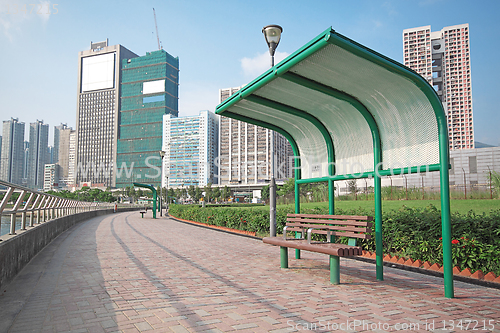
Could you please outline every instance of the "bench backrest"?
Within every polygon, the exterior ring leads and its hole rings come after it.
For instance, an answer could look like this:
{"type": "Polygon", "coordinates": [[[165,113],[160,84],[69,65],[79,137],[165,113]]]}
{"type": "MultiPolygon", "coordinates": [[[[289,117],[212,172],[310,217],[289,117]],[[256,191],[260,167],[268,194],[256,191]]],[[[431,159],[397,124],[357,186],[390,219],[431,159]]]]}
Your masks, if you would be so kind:
{"type": "Polygon", "coordinates": [[[325,234],[329,233],[334,236],[351,238],[370,239],[371,237],[371,230],[373,217],[369,216],[336,215],[299,214],[287,214],[287,231],[303,231],[304,229],[309,227],[315,229],[311,232],[319,234],[325,234]]]}

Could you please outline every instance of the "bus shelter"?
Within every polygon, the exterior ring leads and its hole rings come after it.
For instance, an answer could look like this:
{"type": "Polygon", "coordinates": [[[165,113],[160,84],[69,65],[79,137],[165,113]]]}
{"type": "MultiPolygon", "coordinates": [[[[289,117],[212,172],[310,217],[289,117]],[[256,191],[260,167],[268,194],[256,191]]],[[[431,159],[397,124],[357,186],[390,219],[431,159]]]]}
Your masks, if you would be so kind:
{"type": "Polygon", "coordinates": [[[427,81],[414,71],[344,36],[329,28],[301,48],[254,80],[215,108],[217,114],[253,124],[279,132],[288,139],[294,151],[295,211],[300,214],[299,184],[318,182],[329,182],[329,213],[334,215],[334,181],[373,177],[375,198],[376,275],[378,280],[383,280],[381,177],[419,172],[440,171],[444,284],[446,298],[454,298],[451,246],[451,236],[449,190],[449,154],[447,120],[439,97],[427,81]]]}

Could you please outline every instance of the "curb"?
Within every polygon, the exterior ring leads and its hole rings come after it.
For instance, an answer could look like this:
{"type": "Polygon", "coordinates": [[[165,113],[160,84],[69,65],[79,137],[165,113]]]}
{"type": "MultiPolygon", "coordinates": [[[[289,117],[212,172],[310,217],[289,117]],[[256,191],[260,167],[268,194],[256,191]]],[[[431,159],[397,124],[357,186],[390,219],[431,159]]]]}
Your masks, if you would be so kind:
{"type": "MultiPolygon", "coordinates": [[[[441,268],[436,264],[431,265],[427,262],[423,263],[424,268],[419,267],[422,265],[407,265],[394,261],[390,260],[397,257],[395,256],[391,258],[389,254],[384,257],[383,265],[387,267],[395,268],[414,272],[437,277],[444,278],[444,275],[441,268]]],[[[459,272],[455,273],[455,271],[453,275],[453,280],[467,283],[491,288],[496,289],[500,289],[500,283],[472,277],[470,274],[466,275],[459,275],[459,272]]],[[[377,260],[370,258],[372,252],[362,251],[366,253],[360,256],[349,258],[352,259],[357,260],[369,263],[375,264],[377,260]]],[[[419,262],[418,260],[414,262],[419,262]]],[[[469,269],[465,269],[465,271],[469,269]]]]}
{"type": "MultiPolygon", "coordinates": [[[[428,268],[421,268],[420,265],[407,265],[403,264],[402,258],[395,259],[396,256],[392,257],[389,255],[385,255],[384,258],[383,265],[387,267],[399,269],[436,277],[444,278],[444,274],[437,264],[431,265],[426,261],[428,268]]],[[[204,228],[236,235],[258,240],[262,240],[262,237],[256,237],[254,232],[252,236],[249,232],[235,229],[211,225],[204,223],[181,219],[169,214],[168,217],[169,217],[178,222],[198,226],[204,228]]],[[[476,278],[469,277],[470,274],[466,276],[453,273],[453,280],[500,290],[500,283],[476,278]]],[[[364,255],[349,257],[349,259],[357,260],[373,264],[376,264],[376,260],[369,257],[372,252],[364,251],[364,255]]],[[[421,263],[418,259],[415,263],[421,263]]],[[[403,261],[406,263],[409,261],[403,261]]]]}
{"type": "Polygon", "coordinates": [[[249,238],[258,240],[262,240],[262,238],[255,236],[255,232],[251,232],[234,229],[225,227],[217,226],[199,222],[182,219],[169,214],[168,217],[178,222],[193,225],[212,230],[223,232],[230,234],[241,236],[249,238]]]}

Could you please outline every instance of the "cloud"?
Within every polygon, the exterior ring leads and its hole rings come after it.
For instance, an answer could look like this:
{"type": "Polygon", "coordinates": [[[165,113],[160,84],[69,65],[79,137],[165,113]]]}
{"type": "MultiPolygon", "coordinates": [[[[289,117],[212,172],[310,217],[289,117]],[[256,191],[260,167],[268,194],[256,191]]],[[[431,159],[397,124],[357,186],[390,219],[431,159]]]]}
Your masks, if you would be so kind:
{"type": "Polygon", "coordinates": [[[40,1],[39,7],[41,4],[41,10],[39,15],[43,25],[45,26],[49,19],[51,15],[50,13],[55,11],[51,8],[51,6],[50,1],[40,1]]]}
{"type": "MultiPolygon", "coordinates": [[[[264,52],[264,53],[256,55],[255,57],[251,58],[244,57],[244,58],[240,60],[241,66],[245,76],[253,77],[257,76],[261,74],[270,68],[270,56],[268,52],[264,52]]],[[[279,63],[282,60],[286,58],[289,54],[286,52],[281,52],[277,51],[275,54],[275,64],[279,63]]]]}
{"type": "Polygon", "coordinates": [[[51,15],[54,10],[50,2],[51,1],[40,1],[36,4],[30,4],[17,0],[0,0],[0,34],[2,34],[12,42],[15,35],[23,30],[26,26],[27,22],[40,19],[43,27],[45,27],[51,15]]]}

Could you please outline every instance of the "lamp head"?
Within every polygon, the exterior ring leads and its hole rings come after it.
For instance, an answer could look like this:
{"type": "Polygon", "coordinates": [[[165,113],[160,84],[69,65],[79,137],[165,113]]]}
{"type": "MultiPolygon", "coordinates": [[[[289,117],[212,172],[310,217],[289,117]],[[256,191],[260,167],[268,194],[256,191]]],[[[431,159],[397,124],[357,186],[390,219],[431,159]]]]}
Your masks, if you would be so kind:
{"type": "Polygon", "coordinates": [[[281,34],[283,30],[281,26],[277,25],[268,25],[268,26],[263,27],[262,32],[264,35],[269,48],[269,52],[271,56],[274,56],[275,50],[280,42],[281,34]]]}

